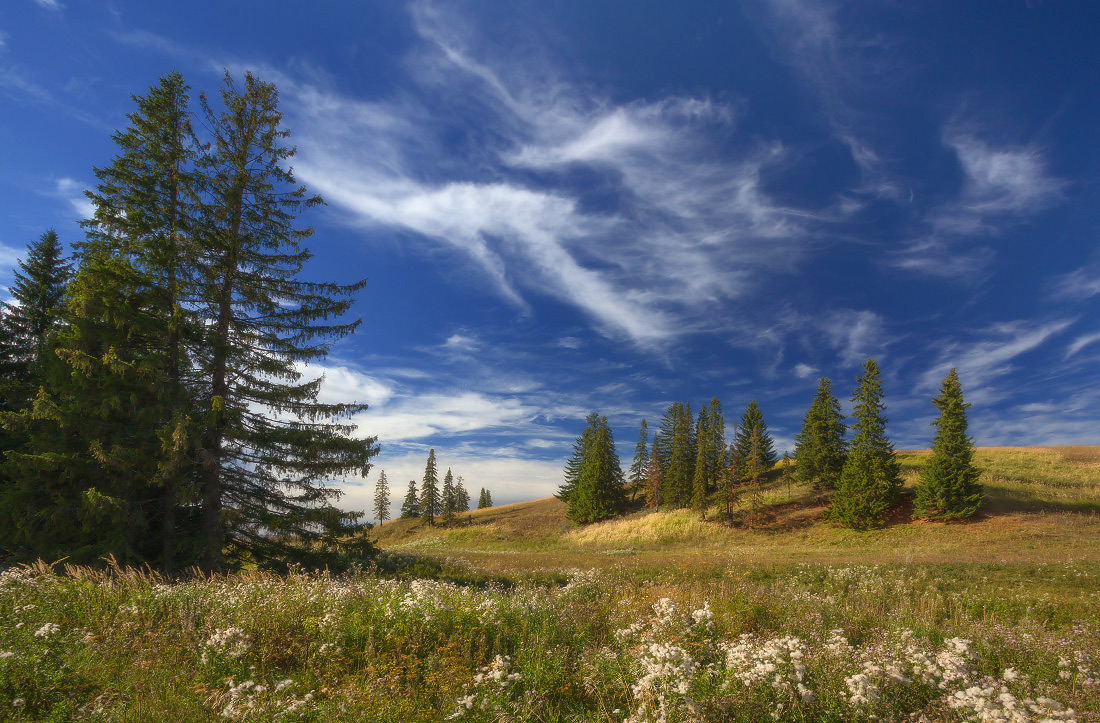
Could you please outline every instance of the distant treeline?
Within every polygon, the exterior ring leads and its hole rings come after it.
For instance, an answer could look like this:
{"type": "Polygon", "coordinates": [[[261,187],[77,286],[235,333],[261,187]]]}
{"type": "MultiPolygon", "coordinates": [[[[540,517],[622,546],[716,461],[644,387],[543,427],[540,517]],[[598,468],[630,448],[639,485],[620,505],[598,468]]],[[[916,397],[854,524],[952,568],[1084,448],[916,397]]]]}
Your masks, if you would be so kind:
{"type": "MultiPolygon", "coordinates": [[[[751,401],[734,425],[734,440],[727,448],[721,402],[714,398],[693,417],[690,402],[676,402],[669,406],[651,443],[646,420],[641,421],[639,437],[628,474],[623,473],[608,420],[595,412],[587,417],[585,429],[575,443],[557,496],[569,504],[568,517],[582,523],[609,518],[623,511],[629,498],[643,495],[648,509],[693,507],[704,520],[708,509],[717,503],[728,521],[743,494],[752,493],[751,525],[762,477],[778,462],[774,444],[757,401],[751,401]]],[[[867,359],[853,394],[853,422],[848,427],[828,378],[822,378],[796,437],[793,461],[784,454],[784,475],[793,474],[816,489],[832,491],[829,519],[858,530],[881,526],[898,500],[902,484],[893,444],[887,436],[879,368],[873,359],[867,359]]],[[[925,468],[915,494],[914,515],[934,519],[957,519],[972,516],[984,497],[973,461],[973,443],[967,432],[966,404],[956,371],[952,369],[942,382],[940,393],[932,401],[939,412],[930,462],[925,468]]]]}

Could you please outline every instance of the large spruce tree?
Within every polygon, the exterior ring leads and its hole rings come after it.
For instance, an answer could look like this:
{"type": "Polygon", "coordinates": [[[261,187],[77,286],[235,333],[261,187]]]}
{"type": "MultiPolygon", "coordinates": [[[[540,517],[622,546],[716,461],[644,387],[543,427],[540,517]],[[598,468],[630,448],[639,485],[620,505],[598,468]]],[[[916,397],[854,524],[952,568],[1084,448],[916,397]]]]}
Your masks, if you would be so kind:
{"type": "Polygon", "coordinates": [[[968,433],[966,410],[971,406],[964,401],[961,385],[956,371],[953,367],[942,382],[940,392],[932,401],[941,414],[932,424],[937,430],[932,444],[931,457],[921,473],[915,496],[914,516],[943,520],[962,519],[974,515],[984,498],[983,489],[979,482],[980,471],[973,463],[973,442],[968,433]]]}
{"type": "Polygon", "coordinates": [[[774,446],[774,442],[769,432],[761,410],[758,403],[754,400],[749,402],[738,423],[734,442],[738,459],[741,461],[740,473],[747,478],[750,473],[749,468],[754,457],[752,453],[754,433],[758,436],[757,443],[760,463],[764,472],[773,467],[778,458],[774,446]]]}
{"type": "Polygon", "coordinates": [[[296,214],[323,201],[297,185],[288,163],[295,150],[284,143],[290,132],[283,128],[276,87],[246,72],[242,89],[237,87],[227,71],[221,95],[222,109],[216,111],[203,95],[200,100],[212,144],[200,163],[205,179],[201,313],[205,319],[202,355],[198,359],[204,389],[201,395],[201,486],[204,565],[210,569],[223,569],[226,552],[236,561],[247,555],[260,559],[289,556],[307,547],[318,535],[318,527],[343,523],[332,504],[340,492],[326,482],[342,474],[366,474],[377,448],[374,437],[353,437],[355,426],[342,420],[367,408],[364,403],[326,404],[316,400],[323,377],[308,378],[307,363],[325,358],[328,341],[351,333],[360,322],[335,323],[350,308],[353,294],[366,283],[307,282],[298,277],[311,253],[301,245],[312,233],[312,228],[296,226],[296,214]]]}
{"type": "Polygon", "coordinates": [[[453,523],[457,508],[456,490],[452,470],[448,468],[444,478],[441,494],[440,514],[444,525],[449,526],[453,523]]]}
{"type": "Polygon", "coordinates": [[[887,418],[882,414],[885,410],[879,371],[874,359],[869,358],[865,363],[852,398],[854,419],[853,434],[846,459],[829,512],[829,517],[843,525],[857,529],[867,529],[883,525],[901,487],[900,466],[895,456],[893,444],[886,435],[887,418]]]}
{"type": "Polygon", "coordinates": [[[844,417],[841,411],[839,400],[833,396],[829,378],[822,377],[819,382],[815,395],[804,417],[801,429],[795,438],[795,458],[797,465],[796,472],[801,480],[811,484],[818,489],[835,489],[843,466],[846,450],[844,417]]]}
{"type": "Polygon", "coordinates": [[[569,506],[567,512],[568,518],[577,522],[588,523],[611,517],[618,513],[625,503],[624,478],[616,451],[612,432],[606,418],[592,412],[586,419],[587,425],[574,446],[574,455],[566,469],[566,474],[573,477],[566,480],[569,490],[565,498],[569,506]]]}

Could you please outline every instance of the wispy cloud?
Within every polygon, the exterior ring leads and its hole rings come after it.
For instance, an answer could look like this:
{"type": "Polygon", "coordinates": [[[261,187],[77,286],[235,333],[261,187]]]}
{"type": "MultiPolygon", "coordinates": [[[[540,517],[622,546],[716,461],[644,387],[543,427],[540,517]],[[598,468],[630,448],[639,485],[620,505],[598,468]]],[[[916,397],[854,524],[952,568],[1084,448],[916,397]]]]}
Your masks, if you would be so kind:
{"type": "Polygon", "coordinates": [[[25,253],[26,249],[17,249],[0,243],[0,278],[9,277],[16,266],[18,261],[25,253]]]}
{"type": "Polygon", "coordinates": [[[866,310],[838,310],[828,314],[819,321],[821,330],[826,333],[829,343],[837,352],[842,362],[848,366],[860,364],[869,357],[881,357],[889,340],[886,332],[883,318],[877,313],[866,310]]]}
{"type": "Polygon", "coordinates": [[[1067,274],[1055,277],[1050,284],[1051,295],[1056,299],[1083,301],[1100,294],[1100,263],[1092,263],[1067,274]]]}
{"type": "Polygon", "coordinates": [[[580,308],[602,334],[654,348],[705,320],[702,312],[718,301],[740,298],[756,287],[773,267],[791,268],[809,235],[807,213],[776,204],[762,188],[761,173],[785,155],[781,143],[735,138],[736,108],[704,98],[674,97],[618,105],[562,78],[552,65],[518,69],[494,62],[491,51],[478,58],[466,37],[455,34],[448,10],[417,3],[412,14],[423,42],[413,62],[413,83],[408,94],[371,103],[346,98],[322,82],[293,78],[279,86],[293,100],[301,152],[295,167],[301,178],[361,223],[409,229],[420,238],[456,251],[477,267],[498,293],[529,313],[528,293],[548,294],[580,308]],[[456,134],[465,139],[457,151],[442,139],[456,134]],[[595,203],[592,183],[603,186],[595,203]],[[457,105],[467,114],[448,112],[457,105]]]}
{"type": "Polygon", "coordinates": [[[55,181],[56,195],[66,200],[72,209],[82,219],[91,218],[94,212],[94,207],[90,200],[85,196],[85,191],[88,190],[86,185],[70,178],[60,178],[55,181]]]}
{"type": "Polygon", "coordinates": [[[818,374],[819,370],[815,367],[804,363],[799,363],[795,365],[794,370],[795,376],[801,379],[808,379],[813,377],[818,374]]]}
{"type": "Polygon", "coordinates": [[[1100,341],[1100,332],[1086,334],[1078,337],[1071,342],[1067,348],[1065,356],[1066,359],[1075,355],[1086,347],[1100,341]]]}
{"type": "Polygon", "coordinates": [[[60,12],[64,9],[64,5],[57,0],[33,0],[38,6],[53,12],[60,12]]]}
{"type": "Polygon", "coordinates": [[[997,380],[1017,370],[1014,361],[1024,354],[1035,350],[1064,331],[1073,323],[1073,319],[1057,319],[1046,321],[1018,321],[998,323],[974,333],[978,340],[971,342],[955,342],[947,345],[940,354],[938,362],[920,376],[915,392],[920,393],[936,389],[943,378],[952,367],[956,368],[970,401],[988,403],[1001,398],[1006,392],[997,386],[997,380]]]}

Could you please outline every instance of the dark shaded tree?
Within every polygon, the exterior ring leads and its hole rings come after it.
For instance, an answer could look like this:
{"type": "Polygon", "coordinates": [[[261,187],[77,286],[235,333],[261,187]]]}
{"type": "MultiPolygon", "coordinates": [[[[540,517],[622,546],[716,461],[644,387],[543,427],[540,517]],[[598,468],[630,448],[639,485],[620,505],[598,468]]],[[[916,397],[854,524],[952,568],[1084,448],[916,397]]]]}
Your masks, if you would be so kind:
{"type": "Polygon", "coordinates": [[[832,393],[830,379],[822,377],[819,382],[815,395],[803,419],[802,427],[795,438],[795,459],[797,463],[797,474],[802,481],[812,484],[816,489],[835,489],[843,467],[846,451],[844,418],[839,401],[832,393]]]}
{"type": "Polygon", "coordinates": [[[663,483],[661,465],[658,455],[656,442],[654,442],[647,467],[646,504],[651,511],[655,512],[659,510],[662,501],[661,496],[663,488],[663,483]]]}
{"type": "Polygon", "coordinates": [[[929,461],[922,471],[915,495],[914,516],[940,520],[964,519],[973,515],[984,500],[984,491],[979,481],[980,471],[973,463],[974,450],[972,438],[968,434],[968,424],[966,412],[970,405],[964,401],[962,389],[956,371],[953,367],[942,382],[940,392],[932,401],[940,414],[932,424],[936,429],[929,461]]]}
{"type": "Polygon", "coordinates": [[[477,509],[483,509],[492,507],[493,505],[490,491],[485,488],[481,488],[477,509]]]}
{"type": "Polygon", "coordinates": [[[898,495],[901,485],[899,464],[894,453],[893,444],[886,435],[887,418],[883,414],[886,408],[882,400],[880,373],[874,359],[869,358],[864,365],[853,396],[853,434],[844,466],[828,513],[830,518],[845,526],[857,529],[865,529],[882,526],[898,495]]]}
{"type": "Polygon", "coordinates": [[[694,475],[694,463],[696,456],[696,446],[693,432],[695,425],[689,402],[674,402],[668,409],[662,419],[661,426],[654,443],[657,449],[661,465],[664,488],[662,492],[662,503],[671,504],[677,507],[686,507],[691,504],[694,475]]]}

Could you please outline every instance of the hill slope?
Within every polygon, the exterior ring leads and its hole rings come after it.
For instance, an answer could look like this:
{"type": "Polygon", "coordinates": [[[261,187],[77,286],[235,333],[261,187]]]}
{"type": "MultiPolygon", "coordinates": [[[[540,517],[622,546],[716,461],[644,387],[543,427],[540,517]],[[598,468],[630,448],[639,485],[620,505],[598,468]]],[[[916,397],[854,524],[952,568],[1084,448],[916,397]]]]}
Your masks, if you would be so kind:
{"type": "MultiPolygon", "coordinates": [[[[966,523],[946,524],[910,520],[908,505],[900,505],[887,528],[863,533],[840,528],[821,519],[829,497],[797,482],[788,489],[775,470],[762,489],[763,516],[751,530],[744,520],[744,505],[736,512],[733,526],[717,522],[718,508],[711,509],[705,522],[688,509],[651,513],[637,507],[622,518],[580,527],[566,520],[564,503],[552,497],[465,513],[454,528],[430,527],[419,520],[396,520],[374,530],[379,545],[386,549],[435,552],[501,568],[590,564],[593,554],[632,564],[660,564],[669,557],[706,556],[757,563],[812,562],[971,562],[1100,560],[1100,471],[1100,446],[1048,447],[979,448],[976,455],[988,499],[976,517],[966,523]]],[[[912,489],[927,458],[927,450],[899,452],[907,488],[912,489]]]]}

